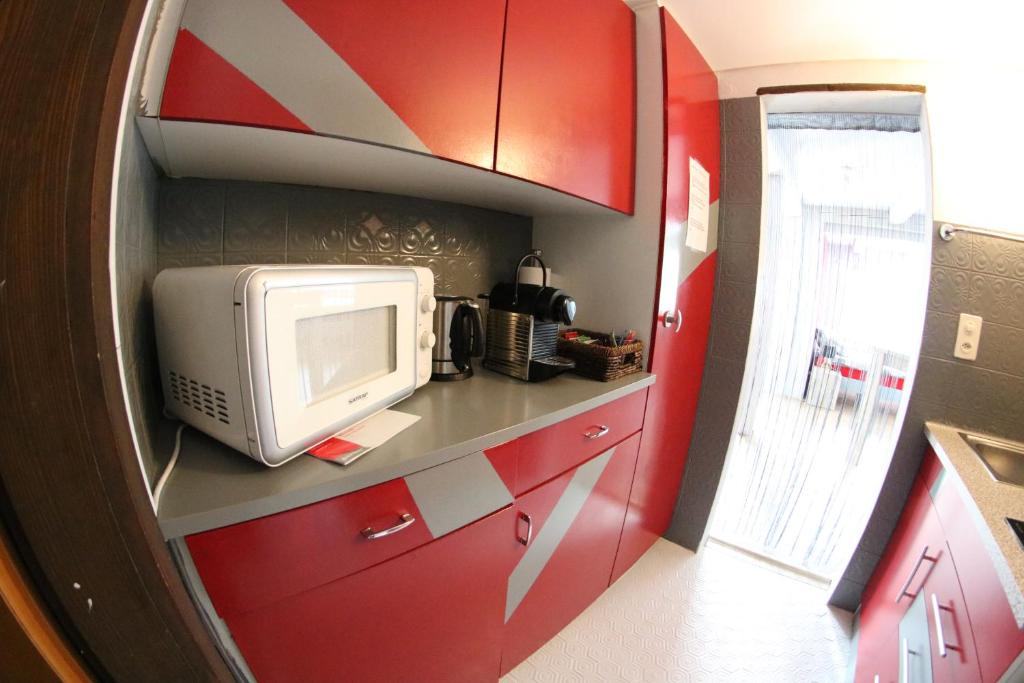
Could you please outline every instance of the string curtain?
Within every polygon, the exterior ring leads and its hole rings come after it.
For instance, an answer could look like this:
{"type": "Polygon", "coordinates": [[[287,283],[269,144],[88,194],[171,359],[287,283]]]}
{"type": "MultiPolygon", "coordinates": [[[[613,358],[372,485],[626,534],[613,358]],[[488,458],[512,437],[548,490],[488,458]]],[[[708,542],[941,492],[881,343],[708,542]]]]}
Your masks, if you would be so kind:
{"type": "Polygon", "coordinates": [[[930,237],[925,143],[917,116],[849,113],[768,114],[767,120],[760,257],[751,338],[738,411],[711,530],[711,535],[827,579],[842,571],[859,540],[888,468],[909,395],[911,374],[919,352],[930,267],[930,237]]]}

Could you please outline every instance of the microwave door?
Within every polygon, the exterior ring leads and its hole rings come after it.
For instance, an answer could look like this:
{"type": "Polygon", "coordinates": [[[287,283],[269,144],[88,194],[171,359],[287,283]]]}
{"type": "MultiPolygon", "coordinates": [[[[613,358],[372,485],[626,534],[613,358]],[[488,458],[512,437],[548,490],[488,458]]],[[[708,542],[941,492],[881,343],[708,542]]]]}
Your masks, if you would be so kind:
{"type": "Polygon", "coordinates": [[[268,291],[265,297],[265,361],[268,384],[270,436],[261,424],[261,442],[272,436],[270,443],[279,452],[305,448],[409,395],[415,387],[415,284],[406,282],[365,283],[279,288],[268,291]]]}

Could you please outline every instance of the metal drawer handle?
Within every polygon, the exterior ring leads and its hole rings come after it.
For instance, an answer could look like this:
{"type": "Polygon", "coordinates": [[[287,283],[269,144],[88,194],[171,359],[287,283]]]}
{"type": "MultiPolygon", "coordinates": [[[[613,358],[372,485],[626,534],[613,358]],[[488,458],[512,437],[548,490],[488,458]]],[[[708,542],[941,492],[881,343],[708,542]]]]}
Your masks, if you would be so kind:
{"type": "Polygon", "coordinates": [[[517,534],[517,539],[523,546],[528,546],[532,539],[532,518],[528,513],[520,511],[517,517],[527,523],[527,531],[525,539],[517,534]]]}
{"type": "Polygon", "coordinates": [[[912,654],[916,655],[918,653],[910,649],[908,639],[904,638],[902,641],[902,660],[903,664],[901,672],[900,683],[907,683],[911,680],[910,673],[910,655],[912,654]]]}
{"type": "Polygon", "coordinates": [[[400,516],[400,522],[394,526],[380,531],[374,531],[372,527],[363,528],[360,533],[368,540],[376,540],[399,532],[407,528],[417,521],[410,513],[405,513],[400,516]]]}
{"type": "Polygon", "coordinates": [[[588,439],[596,439],[604,436],[609,433],[610,429],[608,426],[602,425],[595,425],[583,434],[588,439]]]}
{"type": "Polygon", "coordinates": [[[940,657],[945,658],[948,654],[947,650],[959,650],[958,646],[946,643],[945,640],[941,617],[941,611],[946,610],[953,614],[953,608],[941,605],[938,600],[937,596],[934,592],[931,597],[933,616],[935,625],[937,645],[940,657]]]}
{"type": "Polygon", "coordinates": [[[938,562],[938,556],[928,556],[929,546],[926,545],[917,560],[912,571],[901,588],[895,602],[899,603],[904,597],[915,598],[917,594],[907,592],[921,566],[925,560],[934,563],[938,562]]]}

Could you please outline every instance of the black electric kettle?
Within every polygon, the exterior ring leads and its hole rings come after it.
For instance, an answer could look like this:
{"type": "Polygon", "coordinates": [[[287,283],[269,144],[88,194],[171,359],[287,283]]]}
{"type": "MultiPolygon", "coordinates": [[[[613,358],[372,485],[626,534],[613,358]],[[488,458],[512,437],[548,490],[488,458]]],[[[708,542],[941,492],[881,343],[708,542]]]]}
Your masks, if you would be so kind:
{"type": "Polygon", "coordinates": [[[481,313],[479,307],[472,298],[461,296],[437,296],[437,307],[434,312],[433,321],[436,341],[432,354],[432,380],[441,381],[450,381],[466,379],[472,376],[473,372],[470,359],[483,355],[483,334],[481,313]]]}

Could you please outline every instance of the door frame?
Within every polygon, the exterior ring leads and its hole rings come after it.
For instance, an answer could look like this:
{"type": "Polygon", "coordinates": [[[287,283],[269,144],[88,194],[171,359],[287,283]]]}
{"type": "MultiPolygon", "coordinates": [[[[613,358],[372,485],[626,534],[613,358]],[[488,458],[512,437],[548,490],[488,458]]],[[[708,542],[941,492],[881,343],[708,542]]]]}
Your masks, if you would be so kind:
{"type": "MultiPolygon", "coordinates": [[[[907,113],[907,107],[916,107],[921,119],[921,132],[924,142],[926,182],[926,226],[932,226],[933,191],[932,148],[925,88],[919,85],[854,83],[850,84],[821,84],[757,88],[762,166],[765,162],[767,151],[767,113],[794,111],[856,111],[860,106],[866,111],[890,111],[894,113],[907,113]]],[[[730,439],[713,502],[697,549],[702,549],[711,537],[711,529],[720,504],[723,480],[729,470],[732,458],[731,440],[740,429],[742,420],[741,408],[749,399],[749,388],[744,380],[752,370],[752,350],[757,340],[751,333],[745,359],[743,380],[735,411],[730,439]]],[[[759,213],[759,233],[763,238],[768,194],[768,175],[762,172],[761,203],[759,213]]],[[[829,603],[857,550],[856,545],[843,563],[843,570],[826,579],[830,582],[829,603]]],[[[920,353],[908,369],[904,385],[910,390],[914,385],[920,353]]],[[[758,329],[761,318],[756,296],[757,281],[755,279],[755,300],[751,323],[751,331],[758,329]]],[[[769,257],[766,240],[759,238],[758,263],[765,263],[769,257]]],[[[903,424],[910,401],[909,392],[896,417],[897,424],[903,424]]],[[[861,531],[862,538],[872,520],[869,514],[861,531]]],[[[934,236],[929,228],[929,250],[934,236]]],[[[774,557],[762,556],[769,561],[778,562],[774,557]]],[[[800,568],[787,567],[800,573],[800,568]]],[[[761,554],[743,549],[756,555],[761,554]]]]}

